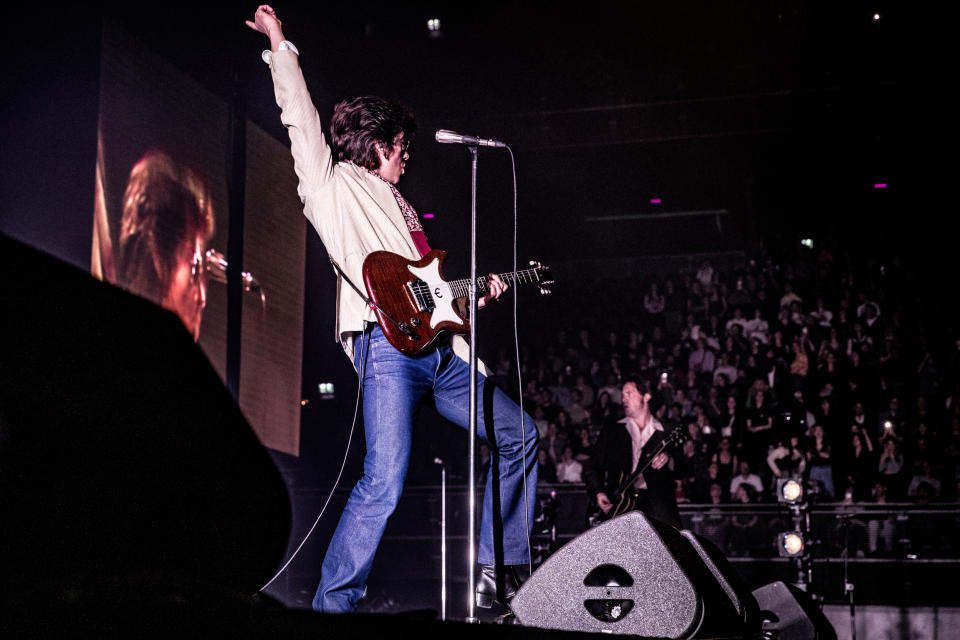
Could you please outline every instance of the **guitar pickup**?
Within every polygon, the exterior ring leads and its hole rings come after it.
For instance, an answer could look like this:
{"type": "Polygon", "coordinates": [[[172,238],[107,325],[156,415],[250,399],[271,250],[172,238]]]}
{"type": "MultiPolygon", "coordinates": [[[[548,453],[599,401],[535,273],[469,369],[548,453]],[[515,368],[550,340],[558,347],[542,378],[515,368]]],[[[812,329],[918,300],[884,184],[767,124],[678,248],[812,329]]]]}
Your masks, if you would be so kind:
{"type": "Polygon", "coordinates": [[[407,282],[404,287],[408,300],[418,312],[430,311],[427,299],[429,292],[425,290],[424,284],[420,279],[412,282],[407,282]]]}

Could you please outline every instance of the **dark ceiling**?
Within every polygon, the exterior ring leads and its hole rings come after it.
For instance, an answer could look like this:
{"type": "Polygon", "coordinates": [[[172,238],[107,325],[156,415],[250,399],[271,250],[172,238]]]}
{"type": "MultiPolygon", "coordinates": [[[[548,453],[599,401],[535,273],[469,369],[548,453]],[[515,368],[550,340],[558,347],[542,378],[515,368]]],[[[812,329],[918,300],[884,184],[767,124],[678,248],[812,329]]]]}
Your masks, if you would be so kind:
{"type": "MultiPolygon", "coordinates": [[[[956,139],[947,97],[951,15],[912,3],[715,0],[710,2],[476,3],[291,2],[275,4],[288,38],[296,43],[313,97],[324,121],[338,99],[364,92],[400,99],[416,111],[422,131],[401,188],[421,211],[437,213],[427,227],[434,243],[460,250],[469,207],[469,161],[466,152],[432,142],[433,130],[447,128],[507,141],[516,155],[522,242],[543,255],[618,256],[747,248],[804,235],[844,237],[900,219],[936,225],[950,171],[936,152],[956,139]],[[716,216],[668,217],[675,213],[723,211],[722,234],[716,216]],[[431,16],[441,19],[442,36],[431,38],[426,25],[431,16]]],[[[251,120],[285,141],[267,72],[258,56],[266,40],[243,25],[256,5],[222,8],[152,2],[113,3],[90,10],[118,22],[207,87],[239,106],[251,120]]],[[[512,229],[510,164],[504,152],[484,151],[480,159],[481,226],[496,229],[489,246],[504,244],[504,230],[512,229]]]]}

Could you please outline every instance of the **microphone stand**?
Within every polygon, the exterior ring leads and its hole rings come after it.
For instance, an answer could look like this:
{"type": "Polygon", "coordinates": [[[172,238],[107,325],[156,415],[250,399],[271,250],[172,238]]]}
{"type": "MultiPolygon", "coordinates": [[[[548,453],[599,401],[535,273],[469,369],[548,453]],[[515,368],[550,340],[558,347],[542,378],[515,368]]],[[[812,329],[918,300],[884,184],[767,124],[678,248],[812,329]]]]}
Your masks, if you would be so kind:
{"type": "Polygon", "coordinates": [[[842,553],[843,559],[843,571],[844,593],[848,598],[850,614],[851,634],[851,640],[856,640],[856,625],[854,595],[854,584],[850,582],[848,570],[849,560],[849,532],[851,515],[840,515],[838,517],[844,530],[844,549],[842,553]]]}
{"type": "Polygon", "coordinates": [[[446,509],[446,467],[444,461],[439,458],[435,458],[434,463],[440,466],[441,470],[441,513],[440,520],[441,542],[441,620],[446,621],[447,597],[447,552],[446,509]]]}
{"type": "Polygon", "coordinates": [[[478,623],[475,611],[476,528],[476,487],[475,464],[475,446],[477,430],[477,356],[476,349],[477,285],[476,235],[477,227],[477,181],[478,149],[477,145],[466,145],[471,154],[471,239],[470,262],[469,311],[470,317],[469,372],[470,378],[469,387],[468,466],[468,534],[467,573],[468,609],[466,623],[478,623]]]}

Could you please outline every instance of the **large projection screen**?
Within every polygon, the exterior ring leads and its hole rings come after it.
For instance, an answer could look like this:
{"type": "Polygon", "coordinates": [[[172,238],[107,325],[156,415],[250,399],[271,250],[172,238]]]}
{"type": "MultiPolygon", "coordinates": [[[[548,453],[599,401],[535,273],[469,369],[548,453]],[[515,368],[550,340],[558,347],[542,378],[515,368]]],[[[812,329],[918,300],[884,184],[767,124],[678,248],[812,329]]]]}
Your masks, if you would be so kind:
{"type": "MultiPolygon", "coordinates": [[[[106,22],[103,32],[95,203],[91,269],[95,276],[142,296],[177,314],[221,377],[225,380],[227,319],[225,259],[229,234],[228,199],[229,105],[115,24],[106,22]]],[[[249,122],[247,126],[247,175],[244,208],[244,272],[247,276],[243,300],[239,405],[264,445],[295,456],[299,453],[305,228],[288,148],[249,122]]]]}

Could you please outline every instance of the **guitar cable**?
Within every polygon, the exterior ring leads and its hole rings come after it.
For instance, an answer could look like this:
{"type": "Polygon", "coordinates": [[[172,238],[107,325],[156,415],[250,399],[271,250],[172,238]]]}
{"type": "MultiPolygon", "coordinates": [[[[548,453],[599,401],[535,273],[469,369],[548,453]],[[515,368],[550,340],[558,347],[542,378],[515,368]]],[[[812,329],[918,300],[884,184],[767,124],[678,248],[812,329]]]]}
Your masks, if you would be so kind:
{"type": "MultiPolygon", "coordinates": [[[[518,227],[518,204],[515,159],[512,149],[507,145],[506,149],[510,157],[513,189],[513,209],[514,223],[513,246],[513,278],[514,282],[513,301],[513,322],[515,355],[517,364],[519,409],[521,432],[521,455],[524,507],[524,516],[529,576],[533,572],[527,477],[526,444],[526,423],[524,419],[522,373],[518,334],[518,300],[517,285],[518,227]]],[[[357,394],[352,422],[342,462],[336,479],[317,517],[295,550],[279,570],[258,591],[263,592],[281,575],[285,572],[310,538],[324,515],[341,481],[355,433],[360,404],[363,394],[365,368],[369,347],[369,340],[364,341],[365,331],[360,336],[362,357],[358,373],[359,379],[357,394]]],[[[388,319],[409,335],[411,331],[402,323],[396,322],[371,300],[367,299],[367,303],[376,307],[388,319]]],[[[361,297],[365,297],[333,260],[330,260],[335,269],[361,297]]]]}
{"type": "Polygon", "coordinates": [[[519,410],[521,430],[521,455],[523,484],[525,532],[527,532],[526,541],[528,556],[528,570],[530,576],[533,572],[531,541],[532,533],[529,520],[529,508],[527,480],[526,441],[526,435],[523,405],[523,383],[518,334],[518,296],[517,277],[518,235],[518,193],[515,160],[513,152],[509,146],[505,146],[510,158],[513,188],[513,214],[514,218],[513,249],[513,278],[514,282],[513,301],[513,321],[515,354],[517,365],[519,410]]]}
{"type": "Polygon", "coordinates": [[[359,381],[352,423],[338,475],[317,517],[295,550],[283,565],[270,580],[265,583],[258,591],[262,592],[274,582],[289,566],[316,529],[331,501],[334,494],[338,488],[344,472],[355,431],[359,412],[359,408],[363,393],[365,369],[370,343],[369,339],[363,341],[368,332],[364,331],[360,335],[362,356],[358,373],[359,381]]]}

